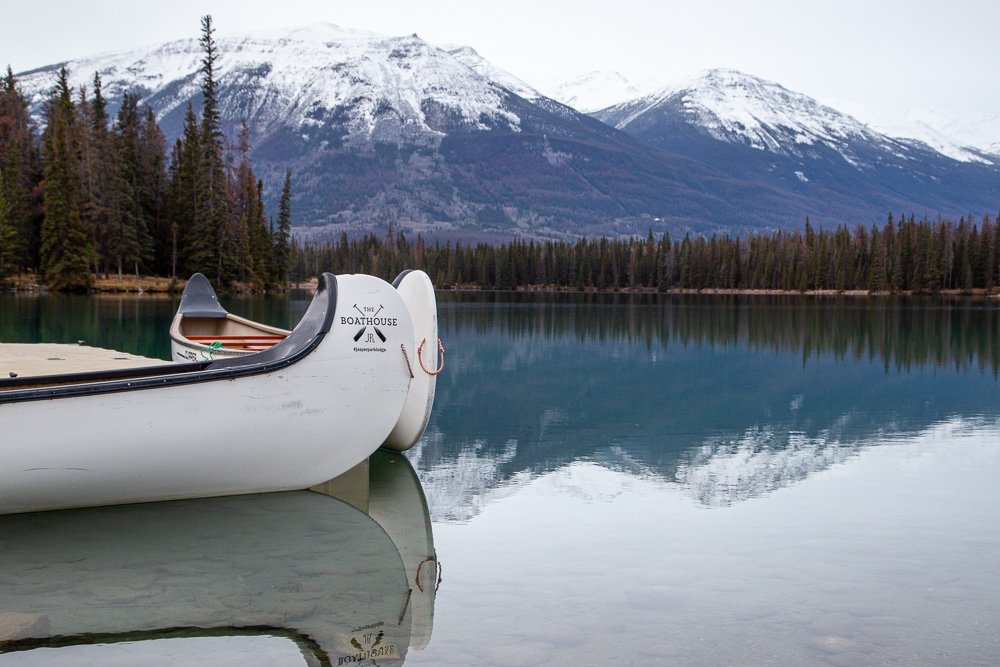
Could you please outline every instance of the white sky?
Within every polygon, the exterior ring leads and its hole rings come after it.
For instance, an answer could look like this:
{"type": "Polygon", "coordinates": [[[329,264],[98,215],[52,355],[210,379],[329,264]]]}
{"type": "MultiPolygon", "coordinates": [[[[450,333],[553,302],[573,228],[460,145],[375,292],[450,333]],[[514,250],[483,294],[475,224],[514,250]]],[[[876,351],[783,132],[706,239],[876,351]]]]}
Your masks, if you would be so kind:
{"type": "Polygon", "coordinates": [[[325,21],[345,27],[391,35],[416,34],[434,44],[468,44],[490,61],[535,86],[596,70],[616,70],[632,80],[652,79],[665,85],[711,67],[729,67],[773,81],[827,103],[882,112],[921,108],[993,115],[1000,112],[1000,3],[996,0],[595,0],[507,0],[487,3],[470,0],[242,0],[130,2],[103,0],[0,0],[0,69],[9,64],[17,72],[94,53],[198,36],[200,16],[211,13],[218,35],[325,21]]]}

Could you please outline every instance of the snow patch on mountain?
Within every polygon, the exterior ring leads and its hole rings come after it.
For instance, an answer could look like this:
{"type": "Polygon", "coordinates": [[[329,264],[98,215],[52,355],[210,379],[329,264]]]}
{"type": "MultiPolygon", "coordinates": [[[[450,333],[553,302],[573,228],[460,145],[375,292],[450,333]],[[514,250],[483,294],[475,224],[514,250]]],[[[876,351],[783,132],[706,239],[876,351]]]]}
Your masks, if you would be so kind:
{"type": "MultiPolygon", "coordinates": [[[[246,117],[260,128],[279,121],[296,128],[328,124],[324,111],[346,111],[349,134],[372,139],[387,122],[395,127],[443,135],[440,118],[463,123],[473,130],[501,126],[517,130],[519,117],[504,108],[507,91],[469,65],[469,55],[458,57],[415,36],[388,37],[323,23],[295,29],[284,28],[218,37],[217,81],[220,90],[257,89],[251,97],[230,94],[220,98],[222,116],[246,117]]],[[[117,98],[128,89],[142,96],[157,94],[156,109],[160,118],[199,94],[202,51],[196,38],[159,45],[86,57],[66,63],[71,86],[91,88],[94,72],[100,72],[106,97],[117,98]]],[[[39,108],[55,81],[56,66],[22,74],[18,78],[34,108],[39,108]]]]}
{"type": "Polygon", "coordinates": [[[646,94],[656,89],[656,85],[650,81],[632,82],[617,71],[595,71],[567,80],[561,79],[547,82],[540,87],[548,96],[584,113],[591,113],[646,94]]]}
{"type": "Polygon", "coordinates": [[[833,105],[867,122],[872,129],[888,136],[919,141],[940,153],[959,161],[998,164],[1000,156],[1000,114],[968,114],[958,110],[941,111],[922,108],[917,108],[895,113],[874,111],[866,106],[846,101],[838,101],[833,105]]]}
{"type": "Polygon", "coordinates": [[[487,80],[498,83],[508,90],[527,100],[536,101],[544,97],[543,94],[522,80],[507,71],[497,67],[483,57],[471,47],[467,46],[441,45],[441,47],[453,57],[487,80]]]}
{"type": "Polygon", "coordinates": [[[877,146],[901,158],[907,157],[905,147],[874,131],[853,117],[821,104],[808,96],[790,91],[778,84],[733,70],[714,69],[618,106],[615,127],[623,130],[645,114],[659,108],[679,109],[689,123],[697,126],[717,140],[744,145],[759,150],[798,157],[802,155],[805,147],[824,145],[838,152],[851,164],[862,166],[863,161],[850,146],[856,142],[877,146]]]}

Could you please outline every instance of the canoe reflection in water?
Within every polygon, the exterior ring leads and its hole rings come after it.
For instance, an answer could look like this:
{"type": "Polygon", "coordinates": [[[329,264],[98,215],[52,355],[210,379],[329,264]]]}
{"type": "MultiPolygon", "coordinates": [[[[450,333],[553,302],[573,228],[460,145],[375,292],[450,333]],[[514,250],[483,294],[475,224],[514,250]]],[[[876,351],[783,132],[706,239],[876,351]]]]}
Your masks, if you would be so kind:
{"type": "Polygon", "coordinates": [[[438,572],[426,500],[413,469],[403,455],[381,449],[357,469],[314,490],[0,516],[0,665],[103,664],[288,664],[327,665],[401,663],[410,648],[424,648],[430,637],[438,572]]]}

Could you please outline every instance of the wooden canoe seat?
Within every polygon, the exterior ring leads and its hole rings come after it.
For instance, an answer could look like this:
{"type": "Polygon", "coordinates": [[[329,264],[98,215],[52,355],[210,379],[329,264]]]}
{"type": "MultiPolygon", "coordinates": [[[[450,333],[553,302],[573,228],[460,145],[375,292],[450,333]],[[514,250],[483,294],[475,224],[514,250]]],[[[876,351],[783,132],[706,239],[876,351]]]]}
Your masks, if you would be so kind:
{"type": "Polygon", "coordinates": [[[223,348],[239,349],[251,351],[259,351],[271,347],[285,338],[285,336],[279,335],[249,335],[245,336],[235,335],[222,336],[202,335],[188,335],[187,339],[197,343],[208,344],[219,342],[223,348]]]}

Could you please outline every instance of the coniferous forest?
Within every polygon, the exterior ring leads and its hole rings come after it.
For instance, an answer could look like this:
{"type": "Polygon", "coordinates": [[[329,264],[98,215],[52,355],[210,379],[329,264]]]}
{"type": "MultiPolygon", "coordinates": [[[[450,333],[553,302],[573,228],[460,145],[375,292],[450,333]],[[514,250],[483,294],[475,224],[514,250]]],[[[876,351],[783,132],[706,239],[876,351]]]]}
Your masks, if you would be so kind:
{"type": "Polygon", "coordinates": [[[770,290],[783,291],[848,290],[931,293],[948,290],[996,289],[1000,284],[1000,218],[985,217],[978,223],[964,217],[958,221],[895,219],[891,213],[883,226],[815,230],[807,219],[804,230],[737,237],[719,236],[673,239],[669,236],[622,239],[581,239],[575,242],[517,240],[501,245],[426,244],[420,235],[413,242],[390,229],[384,240],[373,235],[351,241],[345,234],[338,242],[302,247],[292,244],[291,279],[301,281],[322,271],[371,273],[390,280],[405,268],[423,268],[438,286],[477,287],[482,289],[651,290],[770,290]]]}
{"type": "Polygon", "coordinates": [[[115,116],[110,118],[99,75],[95,73],[91,89],[71,90],[63,68],[45,106],[44,130],[39,133],[9,66],[0,84],[0,278],[34,271],[53,290],[87,290],[97,277],[126,273],[186,277],[199,270],[221,287],[237,281],[265,290],[280,286],[286,278],[290,256],[290,173],[286,173],[277,222],[266,216],[262,200],[262,182],[255,176],[249,157],[249,132],[245,125],[233,143],[220,131],[215,74],[217,55],[210,15],[202,18],[201,92],[205,101],[199,117],[188,105],[183,134],[169,150],[151,108],[138,105],[137,96],[126,93],[115,116]]]}

